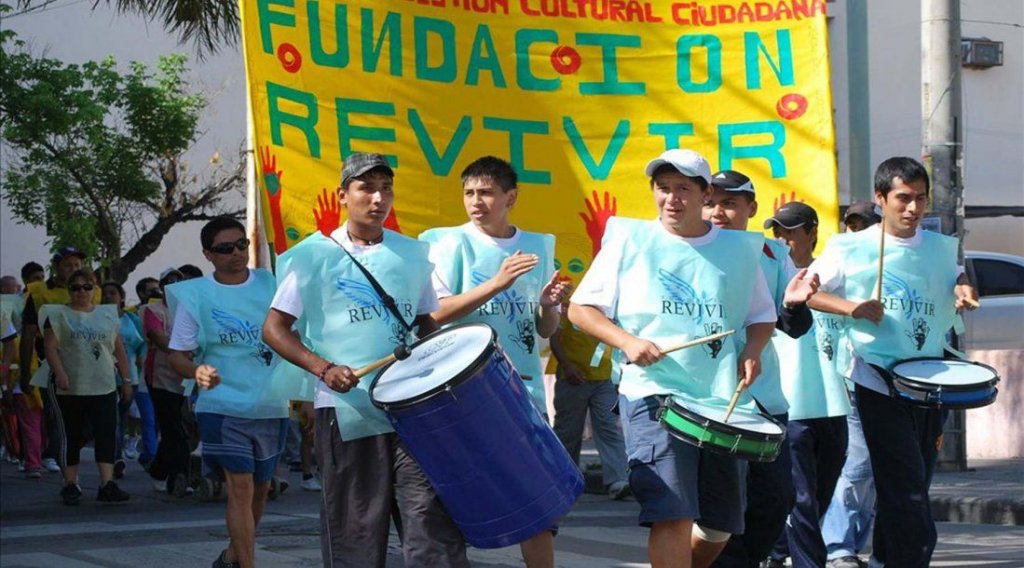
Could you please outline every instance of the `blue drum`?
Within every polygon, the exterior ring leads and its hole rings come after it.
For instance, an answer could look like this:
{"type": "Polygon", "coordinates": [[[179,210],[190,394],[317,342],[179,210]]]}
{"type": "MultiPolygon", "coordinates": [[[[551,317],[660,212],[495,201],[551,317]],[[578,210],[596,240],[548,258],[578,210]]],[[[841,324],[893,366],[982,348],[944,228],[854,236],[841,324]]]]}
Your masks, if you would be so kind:
{"type": "Polygon", "coordinates": [[[387,412],[391,423],[432,484],[443,504],[470,544],[478,548],[499,548],[519,543],[553,527],[571,508],[585,487],[581,473],[533,403],[519,375],[500,346],[493,328],[483,324],[460,324],[433,334],[412,345],[410,357],[382,368],[370,386],[372,403],[387,412]]]}
{"type": "Polygon", "coordinates": [[[996,386],[999,381],[999,376],[993,368],[980,363],[954,359],[926,358],[915,358],[898,362],[889,369],[890,383],[894,396],[913,405],[932,408],[955,409],[966,409],[982,407],[994,403],[998,393],[996,386]]]}

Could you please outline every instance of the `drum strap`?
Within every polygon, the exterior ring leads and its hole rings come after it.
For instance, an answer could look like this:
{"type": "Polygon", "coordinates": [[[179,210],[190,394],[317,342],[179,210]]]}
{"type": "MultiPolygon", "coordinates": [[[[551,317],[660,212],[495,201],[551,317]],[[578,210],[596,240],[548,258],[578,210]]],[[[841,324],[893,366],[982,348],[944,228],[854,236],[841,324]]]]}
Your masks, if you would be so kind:
{"type": "Polygon", "coordinates": [[[380,298],[385,307],[395,316],[409,334],[413,337],[415,337],[412,327],[401,314],[393,297],[388,294],[374,276],[339,242],[332,237],[329,237],[341,248],[363,275],[380,298]]]}

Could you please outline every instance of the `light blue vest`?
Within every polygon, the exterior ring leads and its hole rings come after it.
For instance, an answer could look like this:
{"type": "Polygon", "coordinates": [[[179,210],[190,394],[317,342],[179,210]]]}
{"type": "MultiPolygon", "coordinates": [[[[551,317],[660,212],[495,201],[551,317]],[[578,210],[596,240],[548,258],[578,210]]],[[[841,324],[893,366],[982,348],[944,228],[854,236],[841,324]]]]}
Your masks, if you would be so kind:
{"type": "Polygon", "coordinates": [[[617,249],[622,250],[615,321],[628,333],[664,346],[674,342],[732,329],[737,332],[719,341],[674,352],[651,366],[623,365],[619,392],[631,400],[658,394],[681,395],[715,404],[731,397],[737,384],[737,358],[745,339],[744,323],[749,309],[760,255],[764,240],[762,236],[740,231],[719,231],[716,239],[698,248],[668,233],[658,222],[612,217],[608,222],[601,254],[617,249]]]}
{"type": "Polygon", "coordinates": [[[841,317],[815,311],[813,328],[799,338],[794,339],[783,333],[776,333],[772,340],[777,352],[780,366],[782,390],[789,403],[789,420],[802,420],[847,415],[850,409],[849,399],[843,377],[835,368],[839,356],[841,331],[844,324],[841,317]]]}
{"type": "Polygon", "coordinates": [[[127,355],[129,371],[131,376],[129,378],[132,385],[139,385],[139,375],[138,362],[140,358],[145,356],[146,344],[134,320],[129,313],[125,313],[120,318],[120,335],[127,355]]]}
{"type": "Polygon", "coordinates": [[[252,281],[245,285],[225,286],[204,277],[180,282],[166,287],[171,313],[175,313],[179,305],[187,311],[197,323],[199,328],[196,362],[211,365],[217,369],[221,382],[214,388],[200,391],[195,411],[252,419],[287,418],[289,395],[276,388],[270,377],[280,359],[263,341],[261,328],[276,290],[274,275],[265,269],[251,270],[252,281]]]}
{"type": "MultiPolygon", "coordinates": [[[[770,414],[775,415],[786,413],[789,407],[781,385],[779,360],[773,343],[769,342],[761,353],[761,373],[750,388],[750,394],[760,402],[770,414]]],[[[774,239],[764,239],[762,234],[756,233],[763,238],[762,250],[766,247],[772,253],[761,252],[760,263],[770,294],[773,299],[777,313],[781,310],[789,276],[786,274],[784,260],[789,257],[790,250],[788,246],[774,239]]],[[[782,335],[777,330],[775,336],[782,335]]]]}
{"type": "MultiPolygon", "coordinates": [[[[531,378],[524,383],[541,412],[546,408],[543,375],[540,357],[540,338],[536,331],[536,319],[538,314],[540,293],[553,272],[555,239],[553,235],[520,231],[515,248],[525,253],[537,255],[540,259],[538,265],[529,272],[519,277],[509,289],[501,292],[456,323],[477,322],[488,324],[497,331],[500,344],[522,376],[531,378]]],[[[462,294],[485,282],[497,274],[503,261],[514,252],[505,250],[472,233],[476,229],[467,225],[457,227],[439,228],[426,231],[418,237],[431,245],[433,258],[438,260],[436,269],[453,294],[462,294]]]]}
{"type": "MultiPolygon", "coordinates": [[[[946,334],[956,319],[954,288],[958,274],[957,261],[958,239],[928,231],[920,231],[922,241],[914,247],[889,245],[885,247],[882,299],[885,310],[881,324],[877,325],[867,320],[848,319],[848,333],[854,352],[867,362],[886,368],[900,360],[916,357],[941,357],[946,343],[946,334]]],[[[844,262],[846,299],[857,302],[873,298],[877,282],[879,234],[877,230],[835,235],[829,243],[829,247],[838,247],[838,253],[844,262]]]]}
{"type": "MultiPolygon", "coordinates": [[[[290,273],[296,275],[304,313],[297,323],[297,328],[309,348],[324,359],[356,369],[390,354],[403,339],[405,330],[385,306],[370,284],[336,241],[315,232],[278,258],[278,277],[281,281],[290,273]]],[[[429,245],[385,229],[383,243],[356,257],[395,301],[405,320],[412,325],[424,290],[429,284],[432,266],[428,258],[429,245]]],[[[357,387],[344,394],[330,391],[342,438],[346,441],[394,432],[384,412],[372,405],[369,395],[370,375],[360,380],[357,387]]]]}

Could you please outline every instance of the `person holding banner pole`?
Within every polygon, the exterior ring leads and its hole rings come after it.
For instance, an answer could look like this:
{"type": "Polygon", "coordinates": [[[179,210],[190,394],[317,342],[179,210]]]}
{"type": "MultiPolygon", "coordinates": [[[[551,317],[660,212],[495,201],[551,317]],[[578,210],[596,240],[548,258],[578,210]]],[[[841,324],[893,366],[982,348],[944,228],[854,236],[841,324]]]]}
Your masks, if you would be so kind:
{"type": "Polygon", "coordinates": [[[384,411],[373,405],[369,395],[370,378],[356,378],[354,370],[387,356],[406,343],[410,330],[401,314],[415,314],[410,327],[423,337],[438,328],[430,314],[439,307],[429,278],[434,268],[428,258],[428,245],[383,228],[394,201],[394,173],[383,154],[352,153],[344,162],[337,196],[349,215],[347,221],[328,235],[317,232],[278,256],[278,290],[262,328],[268,345],[288,361],[317,379],[315,398],[315,451],[322,474],[321,547],[324,567],[383,568],[387,560],[388,538],[393,503],[397,505],[405,566],[412,568],[468,568],[464,537],[440,501],[428,479],[394,431],[384,411]],[[393,301],[386,304],[370,283],[371,276],[393,301]]]}
{"type": "MultiPolygon", "coordinates": [[[[526,389],[542,413],[546,407],[542,368],[539,351],[539,339],[551,337],[558,329],[562,301],[571,289],[568,284],[559,280],[554,265],[554,236],[523,231],[509,222],[509,215],[518,198],[517,173],[507,161],[487,155],[468,165],[461,174],[463,198],[469,222],[457,227],[430,229],[419,238],[431,244],[431,258],[435,265],[433,284],[441,305],[433,316],[441,325],[459,322],[483,322],[497,330],[501,344],[525,382],[526,389]]],[[[554,530],[543,532],[519,544],[528,568],[552,567],[554,563],[554,530]]]]}
{"type": "Polygon", "coordinates": [[[909,405],[891,396],[885,369],[897,361],[915,357],[942,357],[948,330],[955,324],[957,309],[974,309],[978,296],[958,261],[958,239],[919,228],[927,207],[930,182],[925,166],[912,158],[896,157],[881,162],[874,175],[875,201],[882,210],[882,223],[859,232],[834,236],[810,269],[822,281],[822,291],[809,304],[816,310],[847,316],[847,333],[853,352],[851,379],[855,384],[855,399],[871,463],[877,496],[873,557],[883,565],[913,568],[928,566],[938,539],[930,508],[928,492],[938,453],[945,414],[944,410],[909,405]],[[882,259],[878,251],[883,230],[886,234],[884,256],[884,278],[880,298],[874,298],[882,259]]]}
{"type": "Polygon", "coordinates": [[[741,380],[748,386],[760,375],[760,357],[776,325],[776,310],[758,262],[764,237],[739,231],[724,231],[702,219],[702,206],[711,193],[711,173],[706,159],[692,150],[673,149],[650,161],[646,170],[659,218],[649,221],[610,217],[600,251],[571,300],[568,319],[583,331],[619,351],[630,365],[621,364],[619,408],[624,430],[632,490],[641,506],[639,524],[651,527],[647,548],[653,568],[686,568],[709,563],[706,550],[691,548],[700,539],[721,542],[743,531],[743,492],[746,461],[733,458],[715,462],[714,472],[704,467],[711,453],[672,436],[657,419],[667,396],[720,401],[723,409],[741,380]],[[717,347],[684,349],[666,355],[659,346],[684,338],[704,336],[712,330],[745,330],[745,338],[729,335],[717,347]],[[694,524],[712,509],[725,523],[709,533],[697,532],[694,524]],[[716,486],[703,492],[701,486],[716,486]]]}
{"type": "Polygon", "coordinates": [[[248,268],[248,240],[243,226],[231,217],[217,217],[202,227],[200,238],[204,256],[214,265],[214,272],[210,276],[179,282],[166,287],[167,300],[174,323],[169,343],[169,364],[178,375],[195,379],[201,390],[195,407],[202,446],[203,467],[207,476],[227,483],[226,522],[230,544],[213,563],[214,568],[252,568],[255,564],[255,538],[279,455],[283,451],[288,415],[288,393],[278,391],[271,379],[280,360],[269,350],[261,337],[259,323],[265,317],[275,290],[274,276],[267,270],[248,268]]]}

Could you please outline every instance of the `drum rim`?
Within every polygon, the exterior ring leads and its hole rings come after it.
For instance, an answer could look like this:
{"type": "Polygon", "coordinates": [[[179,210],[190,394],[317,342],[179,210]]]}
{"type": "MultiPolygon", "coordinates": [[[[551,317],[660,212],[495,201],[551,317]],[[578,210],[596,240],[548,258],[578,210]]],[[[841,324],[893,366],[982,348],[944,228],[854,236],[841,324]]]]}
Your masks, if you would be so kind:
{"type": "Polygon", "coordinates": [[[680,406],[675,400],[674,395],[668,395],[665,401],[665,406],[690,419],[697,418],[701,420],[709,420],[728,433],[740,435],[747,434],[747,435],[754,434],[770,437],[777,437],[784,440],[786,433],[786,427],[781,422],[770,415],[764,413],[759,410],[757,414],[779,427],[780,433],[776,434],[772,434],[741,429],[727,423],[723,423],[700,415],[690,410],[680,406]]]}
{"type": "Polygon", "coordinates": [[[939,389],[949,391],[973,391],[991,388],[1000,382],[1000,377],[998,371],[989,365],[975,361],[969,361],[957,358],[951,359],[936,357],[916,357],[895,362],[887,369],[895,383],[897,381],[917,390],[932,392],[939,389]],[[921,361],[958,361],[982,367],[992,372],[993,377],[986,381],[969,385],[938,385],[934,383],[923,382],[918,380],[900,375],[894,370],[898,365],[921,361]]]}
{"type": "MultiPolygon", "coordinates": [[[[771,462],[778,458],[782,450],[782,445],[785,439],[785,432],[780,437],[770,434],[759,434],[755,437],[751,437],[752,431],[734,432],[714,431],[714,434],[721,436],[732,436],[748,442],[761,444],[771,447],[773,453],[759,452],[740,450],[732,451],[724,445],[715,444],[698,438],[690,433],[680,430],[667,422],[666,414],[674,409],[664,405],[659,412],[659,421],[661,425],[671,436],[700,449],[736,459],[759,462],[771,462]]],[[[675,412],[676,416],[687,420],[690,424],[699,425],[683,413],[675,412]]],[[[714,423],[723,426],[729,425],[716,422],[714,423]]]]}
{"type": "Polygon", "coordinates": [[[486,327],[490,333],[490,337],[487,348],[464,369],[447,381],[414,396],[409,398],[391,402],[380,402],[375,399],[373,394],[380,378],[396,361],[389,363],[377,371],[369,387],[368,392],[372,404],[376,407],[386,411],[393,409],[401,409],[421,403],[462,384],[476,373],[490,358],[493,352],[492,346],[497,345],[497,333],[491,326],[480,322],[466,322],[439,329],[408,346],[411,353],[416,347],[430,339],[435,335],[467,327],[486,327]]]}

